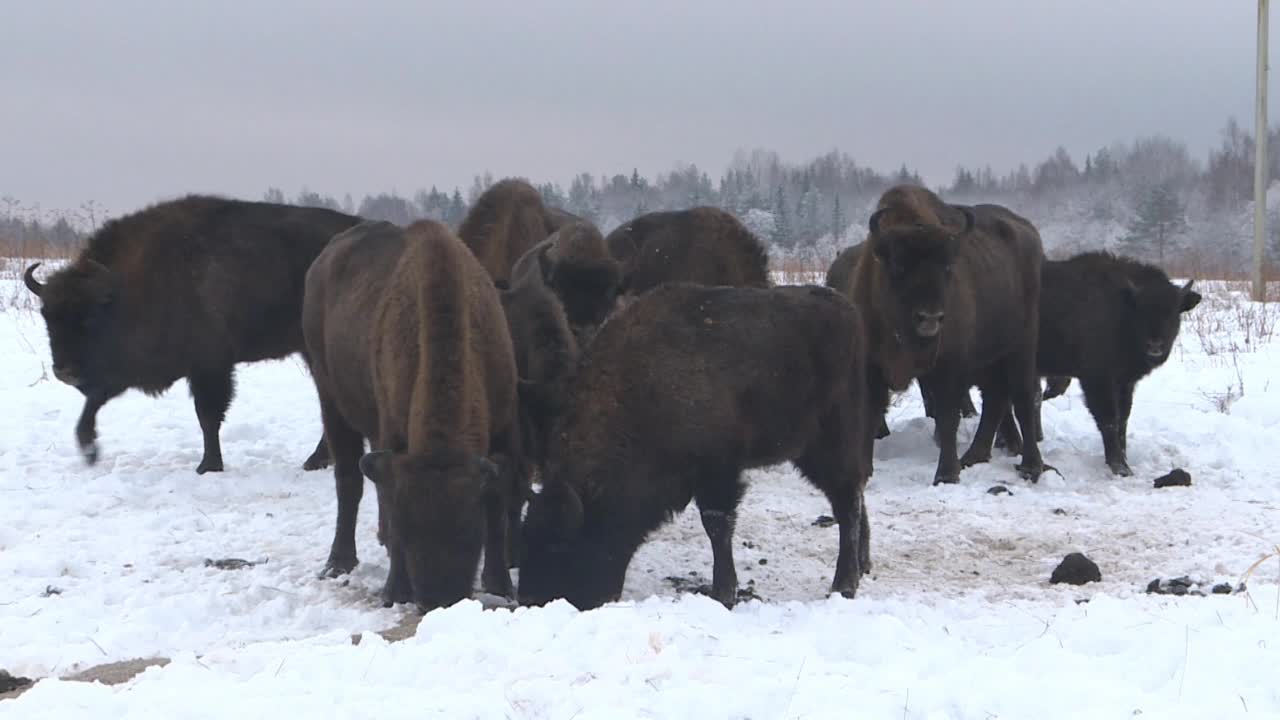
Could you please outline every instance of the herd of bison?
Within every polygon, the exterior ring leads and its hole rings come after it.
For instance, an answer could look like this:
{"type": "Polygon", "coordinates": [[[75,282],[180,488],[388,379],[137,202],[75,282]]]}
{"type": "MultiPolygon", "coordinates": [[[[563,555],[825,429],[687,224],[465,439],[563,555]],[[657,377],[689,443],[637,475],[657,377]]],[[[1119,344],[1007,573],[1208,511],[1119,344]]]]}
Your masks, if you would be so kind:
{"type": "Polygon", "coordinates": [[[561,597],[586,610],[619,597],[629,562],[647,535],[695,500],[713,552],[712,597],[732,606],[737,590],[732,537],[746,469],[789,461],[830,500],[840,539],[831,590],[852,598],[871,564],[864,492],[891,395],[917,381],[940,449],[933,483],[958,483],[962,468],[989,460],[996,441],[1021,458],[1016,472],[1034,482],[1044,471],[1039,405],[1076,377],[1101,435],[1108,468],[1127,476],[1126,436],[1135,383],[1167,360],[1185,314],[1202,298],[1151,265],[1099,251],[1048,261],[1035,225],[1001,205],[951,205],[918,185],[887,189],[870,216],[865,241],[842,252],[829,269],[825,286],[773,286],[764,246],[732,215],[711,207],[643,214],[604,236],[591,222],[546,206],[528,182],[508,178],[486,190],[456,231],[431,219],[400,226],[321,209],[195,196],[164,202],[108,222],[90,238],[80,256],[42,281],[27,267],[24,284],[40,299],[56,377],[85,395],[75,437],[87,463],[97,462],[96,414],[105,403],[131,387],[156,395],[186,377],[204,439],[198,474],[224,469],[218,431],[233,395],[235,364],[300,354],[308,364],[319,397],[323,434],[304,468],[333,467],[338,505],[335,534],[323,575],[340,576],[358,564],[354,529],[366,477],[376,488],[379,540],[390,556],[382,601],[436,608],[469,596],[483,549],[482,590],[533,605],[561,597]],[[982,394],[980,421],[969,448],[959,454],[956,430],[974,384],[982,394]]]}

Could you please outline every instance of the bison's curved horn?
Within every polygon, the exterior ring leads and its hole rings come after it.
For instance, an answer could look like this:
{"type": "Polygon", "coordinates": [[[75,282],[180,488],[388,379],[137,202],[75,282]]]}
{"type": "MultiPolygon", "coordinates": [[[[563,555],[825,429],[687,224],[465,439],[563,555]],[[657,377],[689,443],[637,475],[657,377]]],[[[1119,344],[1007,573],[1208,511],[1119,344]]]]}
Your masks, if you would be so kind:
{"type": "Polygon", "coordinates": [[[31,292],[37,296],[41,296],[44,286],[34,278],[34,272],[42,263],[36,262],[28,267],[24,274],[24,282],[26,286],[31,292]]]}
{"type": "Polygon", "coordinates": [[[364,454],[359,461],[359,468],[362,474],[376,484],[380,483],[388,479],[390,475],[390,465],[393,453],[391,450],[377,450],[364,454]]]}
{"type": "Polygon", "coordinates": [[[966,207],[956,207],[956,209],[963,213],[965,217],[965,225],[960,235],[968,234],[973,229],[976,222],[976,218],[972,210],[966,207]]]}
{"type": "Polygon", "coordinates": [[[1181,289],[1182,292],[1185,293],[1191,289],[1194,282],[1194,278],[1187,281],[1181,289]]]}
{"type": "Polygon", "coordinates": [[[889,208],[883,208],[873,213],[870,218],[868,223],[869,229],[871,235],[879,235],[879,226],[881,217],[889,208]]]}

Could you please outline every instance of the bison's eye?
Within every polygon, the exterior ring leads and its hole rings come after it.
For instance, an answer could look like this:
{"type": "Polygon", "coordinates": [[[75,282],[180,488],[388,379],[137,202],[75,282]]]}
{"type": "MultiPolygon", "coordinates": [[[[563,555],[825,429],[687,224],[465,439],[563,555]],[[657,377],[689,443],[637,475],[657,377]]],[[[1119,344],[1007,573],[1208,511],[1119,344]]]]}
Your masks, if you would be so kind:
{"type": "Polygon", "coordinates": [[[953,263],[946,263],[943,268],[944,274],[948,277],[952,277],[954,267],[953,263]]]}

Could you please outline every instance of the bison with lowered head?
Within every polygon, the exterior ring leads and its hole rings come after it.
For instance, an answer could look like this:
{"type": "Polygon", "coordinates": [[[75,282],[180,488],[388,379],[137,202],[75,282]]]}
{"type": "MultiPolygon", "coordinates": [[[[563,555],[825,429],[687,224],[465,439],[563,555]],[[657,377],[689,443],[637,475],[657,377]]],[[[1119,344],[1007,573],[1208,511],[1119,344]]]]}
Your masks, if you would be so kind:
{"type": "Polygon", "coordinates": [[[639,294],[662,283],[684,282],[716,286],[769,287],[768,254],[757,238],[730,213],[714,207],[697,207],[686,210],[655,212],[642,215],[614,229],[606,239],[609,251],[623,265],[623,288],[626,293],[639,294]]]}
{"type": "MultiPolygon", "coordinates": [[[[1118,476],[1133,475],[1127,460],[1127,427],[1136,383],[1167,361],[1180,329],[1181,316],[1197,306],[1202,299],[1189,281],[1181,286],[1173,284],[1162,269],[1136,260],[1103,252],[1085,252],[1063,261],[1046,261],[1043,269],[1037,366],[1044,375],[1079,378],[1088,408],[1102,437],[1106,465],[1118,476]]],[[[1019,434],[1008,416],[1001,432],[1016,442],[1019,434]]],[[[1045,397],[1053,397],[1065,390],[1066,382],[1058,382],[1059,389],[1045,397]]]]}
{"type": "Polygon", "coordinates": [[[865,347],[858,310],[835,292],[819,287],[742,288],[697,286],[683,283],[654,288],[608,319],[584,352],[580,368],[551,435],[542,491],[531,499],[524,529],[526,554],[521,567],[520,602],[537,604],[561,597],[586,610],[619,597],[630,560],[647,535],[695,500],[714,556],[712,595],[726,605],[734,604],[737,586],[732,537],[744,470],[789,460],[828,497],[839,526],[839,546],[832,589],[851,597],[869,566],[864,488],[870,465],[869,406],[865,404],[865,347]]]}
{"type": "Polygon", "coordinates": [[[512,284],[537,274],[541,284],[553,291],[555,297],[562,306],[567,320],[580,344],[584,344],[614,308],[621,280],[621,266],[611,255],[599,230],[587,221],[575,220],[569,222],[523,255],[512,269],[512,284]]]}
{"type": "MultiPolygon", "coordinates": [[[[1019,420],[1032,419],[1038,382],[1035,364],[1042,251],[1039,235],[1029,221],[997,205],[960,206],[946,204],[925,188],[901,184],[886,191],[869,221],[869,252],[863,252],[853,273],[852,299],[864,312],[872,350],[869,370],[873,400],[884,414],[890,390],[904,391],[914,377],[932,395],[941,449],[933,483],[958,483],[960,468],[989,460],[994,435],[1011,399],[1019,420]],[[964,458],[957,458],[956,438],[961,404],[973,381],[980,387],[984,400],[978,430],[964,458]]],[[[1045,468],[1036,441],[1026,441],[1019,473],[1028,478],[1038,478],[1045,468]]]]}
{"type": "MultiPolygon", "coordinates": [[[[233,396],[235,364],[284,357],[304,349],[300,324],[303,280],[308,268],[333,235],[358,223],[359,218],[328,210],[193,195],[157,204],[109,222],[91,236],[79,257],[41,283],[34,277],[39,262],[27,268],[24,277],[27,288],[39,298],[49,337],[55,377],[82,392],[86,401],[75,432],[82,454],[91,465],[99,458],[95,416],[105,403],[132,387],[157,396],[182,377],[187,379],[203,436],[203,454],[196,473],[224,470],[219,430],[233,396]]],[[[323,438],[303,467],[316,470],[329,462],[323,438]]]]}
{"type": "Polygon", "coordinates": [[[494,184],[479,196],[458,228],[457,235],[479,260],[499,288],[509,285],[513,265],[529,249],[546,238],[561,226],[577,217],[564,211],[546,207],[538,191],[526,181],[515,178],[507,178],[494,184]]]}
{"type": "Polygon", "coordinates": [[[443,224],[425,219],[404,228],[385,222],[366,222],[336,237],[307,273],[303,326],[320,400],[325,432],[333,457],[338,503],[336,531],[325,572],[332,577],[348,572],[357,564],[354,530],[365,475],[375,483],[379,509],[379,538],[391,558],[383,599],[389,603],[413,600],[423,609],[448,605],[470,594],[482,546],[486,552],[481,584],[488,593],[511,595],[506,543],[508,501],[515,492],[513,472],[519,463],[515,359],[496,288],[479,262],[443,224]],[[366,438],[373,451],[363,455],[366,438]]]}

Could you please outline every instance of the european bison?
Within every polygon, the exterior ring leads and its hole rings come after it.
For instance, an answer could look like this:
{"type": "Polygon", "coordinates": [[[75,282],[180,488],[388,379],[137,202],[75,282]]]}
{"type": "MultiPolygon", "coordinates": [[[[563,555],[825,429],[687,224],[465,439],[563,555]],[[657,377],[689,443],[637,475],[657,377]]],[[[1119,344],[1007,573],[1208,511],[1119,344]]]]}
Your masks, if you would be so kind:
{"type": "MultiPolygon", "coordinates": [[[[1172,283],[1164,271],[1152,265],[1104,252],[1086,252],[1062,261],[1046,261],[1043,266],[1037,367],[1042,374],[1066,378],[1052,397],[1063,392],[1071,376],[1079,378],[1087,406],[1101,433],[1106,463],[1115,475],[1132,476],[1127,460],[1127,427],[1136,383],[1166,361],[1179,333],[1182,314],[1194,309],[1202,299],[1189,282],[1180,287],[1172,283]]],[[[1016,440],[1019,434],[1008,417],[1001,433],[1016,440]]]]}
{"type": "MultiPolygon", "coordinates": [[[[224,470],[219,431],[234,392],[234,366],[238,363],[280,358],[304,350],[300,323],[304,276],[308,268],[333,235],[358,223],[360,218],[329,210],[192,195],[160,203],[110,221],[92,235],[79,257],[41,283],[34,276],[40,262],[29,266],[24,275],[26,287],[39,298],[49,337],[55,378],[79,390],[86,398],[75,432],[82,454],[91,466],[99,459],[95,416],[105,403],[132,387],[155,397],[181,378],[187,378],[203,437],[203,454],[196,473],[224,470]]],[[[303,467],[316,470],[329,462],[323,437],[303,467]]]]}
{"type": "Polygon", "coordinates": [[[654,288],[608,319],[587,348],[551,440],[541,492],[531,498],[524,529],[526,554],[521,569],[520,602],[538,604],[561,596],[583,610],[619,597],[630,560],[647,535],[696,499],[714,557],[712,596],[726,605],[734,604],[737,584],[732,543],[736,509],[744,489],[740,475],[747,469],[791,460],[829,499],[841,533],[832,589],[852,597],[870,564],[863,493],[870,463],[869,407],[865,402],[865,342],[857,309],[835,292],[819,287],[740,288],[700,286],[680,283],[654,288]]]}
{"type": "Polygon", "coordinates": [[[487,593],[512,594],[506,559],[507,503],[514,491],[512,475],[520,460],[516,408],[516,365],[497,291],[480,263],[443,224],[425,219],[404,228],[385,222],[366,222],[336,237],[307,273],[303,323],[327,439],[333,455],[338,503],[336,531],[325,573],[332,577],[348,572],[357,564],[354,530],[365,474],[376,485],[379,507],[379,539],[387,548],[391,564],[383,594],[386,603],[413,601],[423,608],[445,606],[469,595],[483,542],[485,557],[482,584],[487,593]],[[366,437],[373,451],[362,456],[366,437]]]}
{"type": "MultiPolygon", "coordinates": [[[[1031,421],[1038,380],[1035,367],[1042,244],[1032,223],[1000,206],[983,204],[972,207],[946,204],[925,188],[901,184],[884,192],[869,222],[871,253],[863,253],[854,272],[852,290],[854,303],[863,309],[872,350],[870,368],[872,398],[882,412],[887,408],[889,390],[904,391],[914,377],[932,396],[941,449],[934,484],[958,482],[960,469],[989,459],[995,432],[1011,398],[1019,420],[1031,421]],[[956,439],[961,401],[975,381],[985,398],[978,429],[965,457],[957,459],[956,439]]],[[[1037,443],[1027,440],[1018,470],[1023,477],[1035,479],[1045,470],[1037,443]]]]}
{"type": "MultiPolygon", "coordinates": [[[[847,297],[852,297],[851,291],[854,271],[866,245],[865,240],[843,250],[833,260],[826,274],[825,285],[836,290],[847,297]]],[[[966,390],[961,406],[962,417],[972,417],[978,414],[966,390]]],[[[891,434],[884,416],[879,419],[879,425],[875,436],[878,440],[891,434]]],[[[931,400],[925,388],[920,388],[927,418],[933,417],[931,400]]]]}
{"type": "Polygon", "coordinates": [[[519,282],[520,277],[536,274],[541,276],[543,284],[554,292],[578,341],[583,345],[614,308],[621,279],[621,266],[610,254],[598,229],[590,222],[578,220],[569,222],[523,255],[512,269],[512,284],[519,282]]]}
{"type": "Polygon", "coordinates": [[[572,214],[545,206],[538,191],[526,181],[515,178],[507,178],[494,184],[479,196],[459,227],[457,235],[478,259],[491,276],[493,283],[502,288],[509,284],[513,265],[526,251],[546,238],[564,224],[577,218],[572,214]]]}
{"type": "Polygon", "coordinates": [[[715,286],[769,287],[768,253],[756,237],[730,213],[711,207],[696,207],[689,210],[646,213],[614,229],[605,240],[609,250],[623,266],[624,292],[637,295],[662,283],[684,282],[715,286]]]}

